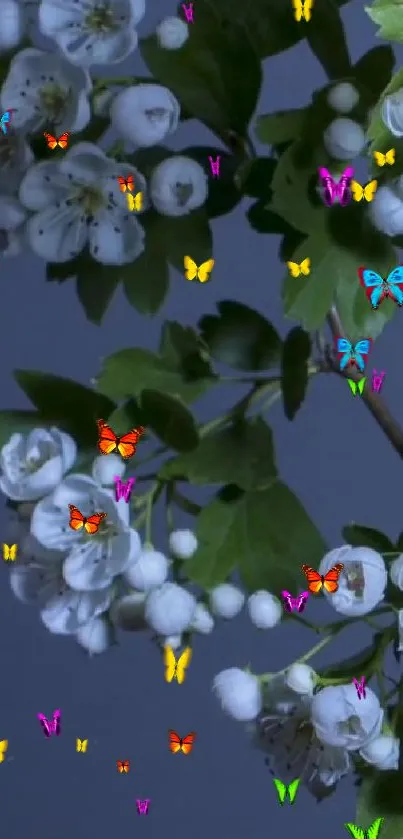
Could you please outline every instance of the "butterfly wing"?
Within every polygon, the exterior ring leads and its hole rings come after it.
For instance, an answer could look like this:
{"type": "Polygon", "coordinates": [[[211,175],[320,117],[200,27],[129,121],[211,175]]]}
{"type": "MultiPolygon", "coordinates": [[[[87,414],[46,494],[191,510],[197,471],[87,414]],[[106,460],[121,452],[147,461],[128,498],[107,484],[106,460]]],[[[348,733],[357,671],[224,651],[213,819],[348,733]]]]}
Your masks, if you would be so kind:
{"type": "Polygon", "coordinates": [[[145,429],[143,426],[137,427],[139,428],[134,428],[129,432],[118,439],[117,444],[117,448],[123,459],[127,459],[131,457],[135,454],[137,444],[145,429]]]}
{"type": "Polygon", "coordinates": [[[352,196],[354,201],[359,202],[363,199],[364,195],[364,189],[357,181],[353,180],[352,180],[350,185],[352,196]]]}
{"type": "Polygon", "coordinates": [[[68,139],[70,135],[70,132],[66,132],[60,136],[57,141],[58,146],[63,149],[67,148],[68,144],[68,139]]]}
{"type": "Polygon", "coordinates": [[[132,192],[134,191],[134,178],[132,174],[129,174],[126,179],[126,186],[129,191],[132,192]]]}
{"type": "Polygon", "coordinates": [[[76,740],[76,751],[79,752],[82,750],[82,742],[78,737],[76,740]]]}
{"type": "Polygon", "coordinates": [[[50,723],[47,719],[43,714],[40,713],[36,715],[40,722],[44,735],[48,738],[50,737],[52,732],[50,723]]]}
{"type": "Polygon", "coordinates": [[[302,565],[302,569],[307,579],[309,591],[315,594],[319,593],[322,587],[322,576],[316,571],[311,567],[307,565],[302,565]]]}
{"type": "Polygon", "coordinates": [[[287,261],[287,266],[292,277],[297,278],[300,274],[300,265],[297,263],[290,261],[288,263],[287,261]]]}
{"type": "Polygon", "coordinates": [[[210,279],[210,275],[214,267],[215,263],[215,259],[209,259],[203,263],[198,269],[197,274],[198,278],[201,283],[205,283],[210,279]]]}
{"type": "Polygon", "coordinates": [[[182,752],[186,755],[190,754],[193,748],[194,743],[196,736],[196,732],[192,732],[182,739],[181,748],[182,752]]]}
{"type": "Polygon", "coordinates": [[[352,359],[353,348],[351,342],[345,338],[339,337],[335,337],[335,346],[336,350],[339,360],[340,370],[344,370],[348,365],[352,359]]]}
{"type": "Polygon", "coordinates": [[[169,736],[169,745],[170,751],[174,754],[180,751],[182,747],[182,741],[178,734],[174,730],[169,730],[168,734],[169,736]]]}
{"type": "Polygon", "coordinates": [[[399,306],[403,305],[403,265],[399,265],[390,273],[386,281],[387,292],[388,296],[396,302],[399,306]]]}
{"type": "Polygon", "coordinates": [[[134,197],[130,192],[126,192],[126,194],[127,206],[129,211],[133,211],[135,208],[135,204],[134,197]]]}
{"type": "Polygon", "coordinates": [[[361,286],[364,288],[366,295],[373,309],[377,308],[384,298],[386,294],[386,284],[382,277],[376,272],[370,269],[363,267],[358,268],[358,274],[361,286]]]}
{"type": "Polygon", "coordinates": [[[336,197],[337,193],[337,188],[335,182],[327,169],[323,167],[319,167],[318,171],[322,181],[322,186],[324,190],[324,196],[323,194],[324,201],[327,206],[332,206],[336,197]]]}
{"type": "Polygon", "coordinates": [[[280,779],[274,778],[273,777],[273,782],[275,786],[277,792],[280,805],[283,805],[284,803],[287,791],[287,787],[280,779]]]}
{"type": "Polygon", "coordinates": [[[191,281],[197,278],[198,273],[198,269],[197,265],[194,261],[190,256],[184,256],[184,267],[185,271],[184,271],[186,279],[191,281]]]}
{"type": "Polygon", "coordinates": [[[106,513],[102,512],[100,513],[96,513],[92,515],[85,519],[84,527],[87,533],[91,535],[95,534],[98,531],[101,521],[106,518],[106,513]]]}
{"type": "Polygon", "coordinates": [[[337,193],[340,204],[344,207],[350,202],[351,198],[351,180],[355,170],[351,167],[347,167],[344,171],[341,176],[337,186],[337,193]]]}
{"type": "Polygon", "coordinates": [[[330,593],[334,593],[338,588],[338,582],[340,574],[344,568],[344,564],[338,563],[330,569],[328,573],[324,575],[323,582],[323,586],[326,591],[330,593]]]}
{"type": "Polygon", "coordinates": [[[354,839],[366,839],[365,835],[365,831],[364,831],[358,826],[354,824],[350,823],[345,823],[345,827],[349,832],[353,838],[354,839]]]}
{"type": "Polygon", "coordinates": [[[127,187],[127,183],[125,178],[120,176],[117,177],[117,178],[121,192],[126,192],[127,187]]]}
{"type": "Polygon", "coordinates": [[[376,151],[373,154],[376,163],[379,167],[383,167],[387,161],[386,162],[386,157],[383,153],[376,151]]]}
{"type": "Polygon", "coordinates": [[[301,272],[304,276],[308,276],[310,273],[311,262],[310,258],[305,258],[301,263],[299,267],[301,272]]]}
{"type": "Polygon", "coordinates": [[[384,817],[380,817],[374,821],[366,831],[367,839],[378,839],[379,833],[381,828],[384,821],[384,817]]]}
{"type": "Polygon", "coordinates": [[[98,441],[98,449],[101,454],[107,455],[115,451],[117,447],[117,438],[111,427],[107,424],[101,419],[97,421],[99,438],[98,441]]]}
{"type": "Polygon", "coordinates": [[[186,675],[186,670],[191,662],[192,656],[192,649],[188,646],[182,653],[179,658],[177,663],[176,672],[176,678],[178,683],[181,684],[184,682],[186,675]]]}
{"type": "Polygon", "coordinates": [[[53,716],[52,724],[53,732],[56,736],[59,736],[61,732],[61,711],[58,709],[54,711],[53,716]]]}
{"type": "Polygon", "coordinates": [[[288,796],[291,804],[293,804],[300,784],[300,780],[299,778],[294,780],[288,785],[288,796]]]}
{"type": "Polygon", "coordinates": [[[120,773],[123,773],[124,770],[122,761],[117,760],[117,768],[120,773]]]}
{"type": "Polygon", "coordinates": [[[4,740],[0,741],[0,763],[4,762],[5,760],[6,754],[8,747],[8,740],[4,740]]]}
{"type": "Polygon", "coordinates": [[[377,190],[378,183],[375,179],[365,185],[363,192],[365,200],[368,202],[372,202],[373,199],[377,190]]]}
{"type": "Polygon", "coordinates": [[[3,543],[3,557],[4,561],[8,561],[10,558],[10,546],[7,544],[3,543]]]}
{"type": "Polygon", "coordinates": [[[312,15],[312,11],[314,0],[305,0],[305,2],[303,6],[304,13],[304,17],[307,23],[311,20],[312,15]]]}
{"type": "Polygon", "coordinates": [[[301,21],[303,14],[303,5],[302,0],[293,0],[294,16],[296,21],[299,22],[301,21]]]}
{"type": "Polygon", "coordinates": [[[134,210],[138,212],[142,210],[143,206],[143,194],[144,193],[140,192],[135,195],[134,200],[134,210]]]}
{"type": "Polygon", "coordinates": [[[366,360],[371,348],[372,343],[372,339],[363,339],[355,344],[353,351],[354,355],[354,360],[357,366],[362,373],[365,368],[366,360]]]}
{"type": "Polygon", "coordinates": [[[291,613],[293,609],[293,597],[288,591],[284,590],[280,593],[284,600],[284,608],[285,608],[287,612],[291,613]]]}
{"type": "Polygon", "coordinates": [[[309,597],[309,592],[305,591],[304,590],[296,599],[296,607],[298,612],[301,613],[303,612],[306,604],[309,597]]]}
{"type": "Polygon", "coordinates": [[[70,516],[69,524],[70,528],[76,531],[80,530],[84,526],[85,518],[75,505],[69,504],[70,516]]]}
{"type": "Polygon", "coordinates": [[[9,546],[9,558],[11,561],[15,561],[17,556],[17,551],[18,547],[17,544],[12,544],[14,545],[9,546]]]}
{"type": "Polygon", "coordinates": [[[44,136],[46,140],[49,149],[53,150],[56,148],[57,144],[57,139],[52,135],[47,132],[44,132],[44,136]]]}
{"type": "Polygon", "coordinates": [[[176,672],[177,663],[175,655],[172,648],[168,645],[164,647],[164,655],[165,675],[165,679],[168,683],[172,682],[176,672]]]}
{"type": "Polygon", "coordinates": [[[81,749],[83,753],[86,753],[87,751],[88,743],[88,739],[86,739],[82,741],[82,749],[81,749]]]}
{"type": "Polygon", "coordinates": [[[394,165],[395,161],[395,149],[393,148],[386,152],[385,158],[385,162],[389,165],[394,165]]]}
{"type": "Polygon", "coordinates": [[[362,395],[364,388],[366,380],[366,377],[364,377],[360,379],[356,386],[358,390],[360,395],[362,395]]]}

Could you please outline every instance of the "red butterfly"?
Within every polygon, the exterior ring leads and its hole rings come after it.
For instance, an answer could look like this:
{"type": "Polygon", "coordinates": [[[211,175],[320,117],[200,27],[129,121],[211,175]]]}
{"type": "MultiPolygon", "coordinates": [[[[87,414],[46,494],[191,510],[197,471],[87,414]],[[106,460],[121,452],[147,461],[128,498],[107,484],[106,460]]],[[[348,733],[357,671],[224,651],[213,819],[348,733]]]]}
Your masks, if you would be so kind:
{"type": "Polygon", "coordinates": [[[48,147],[53,150],[59,146],[62,150],[63,149],[67,148],[68,144],[68,139],[70,135],[70,131],[63,134],[58,138],[55,137],[47,132],[44,132],[44,136],[47,142],[48,147]]]}
{"type": "Polygon", "coordinates": [[[178,734],[174,730],[169,730],[169,747],[172,753],[176,753],[181,751],[187,756],[192,750],[193,746],[196,736],[196,732],[191,732],[185,738],[180,738],[178,734]]]}
{"type": "Polygon", "coordinates": [[[117,450],[124,460],[131,457],[135,454],[138,441],[145,430],[142,425],[137,428],[133,428],[130,432],[120,437],[115,434],[110,426],[101,419],[97,421],[99,431],[98,449],[101,454],[107,455],[117,450]]]}
{"type": "Polygon", "coordinates": [[[70,517],[69,525],[73,530],[77,531],[84,528],[87,533],[91,535],[95,534],[98,531],[100,523],[106,517],[106,513],[96,513],[88,517],[84,517],[77,507],[69,503],[70,517]]]}
{"type": "Polygon", "coordinates": [[[122,774],[124,773],[128,773],[130,769],[130,762],[127,760],[122,761],[118,760],[117,763],[117,767],[118,771],[122,774]]]}
{"type": "Polygon", "coordinates": [[[322,576],[308,565],[302,565],[302,569],[308,581],[308,587],[311,592],[317,595],[323,587],[327,592],[332,593],[336,592],[338,589],[338,581],[340,574],[344,567],[344,564],[338,563],[330,569],[328,573],[322,576]]]}
{"type": "Polygon", "coordinates": [[[133,192],[134,188],[134,180],[133,175],[129,174],[127,178],[118,176],[117,180],[118,180],[120,186],[120,190],[123,192],[130,191],[128,192],[133,192]]]}

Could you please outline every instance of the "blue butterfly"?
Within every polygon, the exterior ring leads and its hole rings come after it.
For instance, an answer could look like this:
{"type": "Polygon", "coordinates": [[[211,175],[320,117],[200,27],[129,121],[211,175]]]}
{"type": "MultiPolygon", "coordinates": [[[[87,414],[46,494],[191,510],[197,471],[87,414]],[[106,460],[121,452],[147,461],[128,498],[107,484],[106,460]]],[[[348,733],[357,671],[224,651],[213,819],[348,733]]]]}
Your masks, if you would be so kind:
{"type": "Polygon", "coordinates": [[[383,279],[378,273],[372,270],[361,266],[358,270],[358,274],[360,282],[373,309],[376,309],[385,298],[389,297],[401,307],[403,304],[403,265],[399,265],[391,271],[387,279],[383,279]]]}
{"type": "Polygon", "coordinates": [[[340,370],[343,371],[348,365],[354,365],[362,372],[364,372],[366,361],[371,348],[372,343],[372,339],[364,339],[357,342],[354,346],[346,338],[336,337],[335,342],[336,351],[339,357],[340,370]]]}
{"type": "Polygon", "coordinates": [[[4,135],[8,134],[7,133],[7,127],[10,122],[11,118],[11,112],[9,111],[5,111],[1,117],[0,122],[0,126],[4,135]]]}

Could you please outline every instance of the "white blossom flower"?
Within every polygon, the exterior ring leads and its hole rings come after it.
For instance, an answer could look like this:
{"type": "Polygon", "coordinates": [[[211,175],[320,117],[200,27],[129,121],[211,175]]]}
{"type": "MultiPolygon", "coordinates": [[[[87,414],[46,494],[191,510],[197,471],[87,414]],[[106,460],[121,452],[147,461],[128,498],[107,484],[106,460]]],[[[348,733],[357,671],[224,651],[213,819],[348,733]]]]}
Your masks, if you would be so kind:
{"type": "Polygon", "coordinates": [[[111,106],[111,123],[118,135],[128,142],[138,147],[147,147],[157,145],[163,142],[167,135],[173,133],[177,128],[180,116],[180,105],[174,95],[165,87],[155,84],[141,84],[124,89],[115,97],[111,106]]]}
{"type": "Polygon", "coordinates": [[[112,491],[98,486],[89,476],[78,474],[70,474],[52,493],[37,504],[34,510],[31,523],[31,532],[41,544],[50,549],[58,549],[66,551],[67,555],[63,565],[63,575],[66,582],[75,592],[100,591],[109,588],[115,576],[122,574],[129,564],[137,558],[141,548],[141,542],[137,532],[129,527],[129,508],[124,500],[116,502],[112,491]],[[76,505],[84,517],[99,512],[106,512],[106,518],[101,524],[97,533],[89,536],[83,527],[80,531],[75,531],[69,527],[69,504],[76,505]]]}
{"type": "Polygon", "coordinates": [[[382,186],[379,187],[369,208],[369,214],[372,222],[375,228],[386,235],[392,237],[403,234],[403,200],[397,193],[396,189],[391,186],[382,186]]]}
{"type": "Polygon", "coordinates": [[[164,554],[151,549],[143,548],[136,561],[130,564],[124,574],[124,578],[128,584],[139,591],[146,592],[154,588],[161,586],[167,579],[169,568],[169,564],[167,559],[164,554]]]}
{"type": "Polygon", "coordinates": [[[66,262],[79,254],[88,242],[91,255],[97,261],[105,264],[120,265],[132,262],[144,251],[144,232],[134,213],[129,212],[123,195],[120,191],[116,176],[131,173],[142,192],[144,181],[143,176],[132,167],[112,161],[96,146],[90,143],[79,143],[73,147],[58,161],[47,161],[36,164],[29,169],[20,187],[20,199],[27,208],[35,213],[27,222],[27,236],[33,251],[46,260],[56,262],[66,262]]]}
{"type": "Polygon", "coordinates": [[[10,62],[8,74],[1,89],[1,103],[3,110],[13,110],[12,125],[14,129],[22,129],[26,132],[36,133],[52,126],[54,132],[60,134],[67,131],[73,133],[82,131],[90,121],[90,113],[89,94],[93,88],[89,74],[80,68],[73,67],[68,61],[58,54],[46,52],[33,48],[26,48],[17,53],[10,62]]]}
{"type": "Polygon", "coordinates": [[[323,558],[319,567],[319,573],[325,575],[335,564],[340,563],[344,565],[338,584],[338,590],[332,594],[325,592],[325,596],[338,613],[348,616],[358,616],[368,614],[382,601],[387,581],[387,574],[383,557],[375,551],[366,547],[358,547],[354,548],[348,545],[344,545],[327,553],[323,558]]]}
{"type": "Polygon", "coordinates": [[[298,694],[309,696],[313,696],[313,693],[316,681],[316,674],[312,667],[304,663],[296,662],[288,668],[285,674],[285,682],[291,690],[298,694]]]}
{"type": "Polygon", "coordinates": [[[398,610],[398,617],[397,615],[398,623],[398,646],[397,651],[399,652],[403,652],[403,609],[398,610]]]}
{"type": "Polygon", "coordinates": [[[12,257],[18,255],[22,251],[25,241],[25,222],[27,217],[27,213],[18,200],[8,195],[0,195],[0,256],[5,257],[12,257]]]}
{"type": "Polygon", "coordinates": [[[254,593],[248,598],[247,605],[250,618],[253,624],[260,629],[267,629],[275,627],[280,621],[283,613],[282,606],[277,598],[267,591],[262,590],[254,593]]]}
{"type": "Polygon", "coordinates": [[[178,155],[166,159],[155,168],[150,178],[150,196],[155,209],[160,213],[167,216],[179,217],[187,214],[203,205],[206,201],[208,194],[208,179],[202,167],[195,161],[184,156],[178,155]]]}
{"type": "Polygon", "coordinates": [[[0,53],[6,52],[16,47],[22,39],[24,31],[24,21],[23,10],[21,4],[18,0],[1,0],[0,5],[0,15],[1,19],[0,36],[0,53]]]}
{"type": "Polygon", "coordinates": [[[382,734],[372,740],[364,747],[360,751],[360,756],[369,764],[373,766],[380,771],[397,770],[399,765],[400,745],[399,739],[390,735],[382,734]]]}
{"type": "Polygon", "coordinates": [[[189,37],[189,32],[187,24],[177,16],[169,16],[162,20],[156,29],[156,35],[159,45],[166,50],[175,50],[179,49],[185,44],[189,37]]]}
{"type": "Polygon", "coordinates": [[[110,616],[112,622],[121,628],[127,631],[137,631],[145,629],[147,626],[145,619],[145,607],[146,595],[142,592],[132,592],[114,601],[111,607],[110,616]]]}
{"type": "Polygon", "coordinates": [[[145,614],[146,620],[151,627],[159,634],[163,636],[178,635],[188,628],[192,622],[196,607],[196,601],[192,594],[175,583],[166,582],[159,588],[153,589],[148,596],[146,601],[145,614]]]}
{"type": "Polygon", "coordinates": [[[120,456],[112,453],[107,456],[101,455],[97,456],[94,460],[92,468],[92,477],[100,486],[114,486],[114,477],[116,476],[122,478],[126,469],[126,465],[120,456]]]}
{"type": "Polygon", "coordinates": [[[338,113],[343,114],[349,114],[355,107],[359,100],[359,94],[355,87],[350,82],[342,82],[333,86],[329,92],[327,99],[329,106],[338,113]]]}
{"type": "Polygon", "coordinates": [[[171,636],[166,636],[164,639],[164,646],[168,646],[172,648],[172,650],[178,650],[182,645],[182,636],[180,635],[169,635],[171,636]]]}
{"type": "Polygon", "coordinates": [[[212,612],[217,616],[228,619],[234,618],[242,609],[245,599],[244,594],[234,585],[225,583],[217,586],[210,592],[210,604],[212,612]]]}
{"type": "Polygon", "coordinates": [[[390,95],[386,96],[382,104],[381,113],[381,117],[385,125],[391,133],[394,136],[398,138],[403,137],[403,87],[397,91],[390,95]]]}
{"type": "Polygon", "coordinates": [[[41,32],[55,41],[68,60],[74,64],[88,67],[94,65],[108,65],[120,62],[129,56],[137,46],[138,39],[135,27],[144,14],[145,5],[144,0],[116,0],[112,3],[107,0],[57,0],[42,0],[39,11],[39,20],[41,32]]]}
{"type": "Polygon", "coordinates": [[[27,169],[35,159],[32,151],[26,140],[25,136],[15,131],[10,124],[6,134],[0,131],[0,193],[12,196],[17,192],[24,174],[27,169]]]}
{"type": "Polygon", "coordinates": [[[14,433],[0,451],[0,490],[9,498],[16,501],[31,501],[39,499],[49,493],[59,484],[66,472],[71,469],[76,459],[77,449],[75,442],[69,435],[54,427],[49,429],[38,428],[34,429],[26,435],[19,433],[14,433]]]}
{"type": "Polygon", "coordinates": [[[364,748],[372,740],[380,734],[384,715],[377,696],[370,688],[366,687],[366,697],[364,702],[359,698],[355,685],[351,684],[324,687],[312,698],[311,713],[312,722],[318,737],[322,742],[328,745],[345,748],[350,752],[364,748]]]}
{"type": "Polygon", "coordinates": [[[73,634],[95,617],[107,611],[110,605],[112,595],[110,589],[99,591],[83,592],[71,591],[65,584],[57,594],[50,598],[40,613],[42,621],[49,631],[54,634],[73,634]]]}
{"type": "Polygon", "coordinates": [[[324,134],[323,141],[326,150],[331,157],[337,160],[350,160],[356,158],[361,152],[365,145],[365,135],[361,126],[351,119],[340,117],[331,122],[324,134]]]}
{"type": "Polygon", "coordinates": [[[403,554],[400,554],[390,565],[389,570],[390,578],[393,584],[401,591],[403,591],[403,554]]]}
{"type": "Polygon", "coordinates": [[[174,557],[184,560],[191,558],[197,549],[198,545],[198,541],[193,531],[187,529],[182,530],[176,530],[171,533],[169,537],[169,545],[170,551],[174,557]]]}
{"type": "Polygon", "coordinates": [[[213,684],[213,689],[217,696],[224,711],[235,720],[240,721],[250,721],[255,719],[258,715],[262,706],[262,698],[259,680],[252,674],[244,671],[236,667],[221,671],[214,679],[213,684]]]}
{"type": "Polygon", "coordinates": [[[214,627],[214,621],[209,611],[203,604],[199,603],[196,607],[191,625],[191,629],[202,634],[210,634],[214,627]]]}
{"type": "Polygon", "coordinates": [[[106,651],[111,644],[111,629],[107,621],[101,617],[94,617],[91,621],[80,627],[75,636],[79,644],[91,654],[99,654],[106,651]]]}

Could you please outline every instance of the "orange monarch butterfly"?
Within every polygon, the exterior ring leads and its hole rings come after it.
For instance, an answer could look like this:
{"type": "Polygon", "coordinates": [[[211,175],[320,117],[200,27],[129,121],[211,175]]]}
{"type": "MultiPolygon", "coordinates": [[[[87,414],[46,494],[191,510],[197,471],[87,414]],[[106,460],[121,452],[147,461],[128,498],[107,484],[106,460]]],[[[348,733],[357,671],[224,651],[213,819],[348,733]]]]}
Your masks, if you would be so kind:
{"type": "Polygon", "coordinates": [[[187,756],[192,750],[193,746],[196,736],[196,732],[191,732],[185,738],[180,738],[178,734],[174,730],[169,730],[169,747],[171,752],[175,754],[181,751],[187,756]]]}
{"type": "Polygon", "coordinates": [[[63,134],[58,138],[56,138],[52,135],[44,131],[44,136],[46,140],[48,147],[52,150],[58,147],[62,149],[66,149],[68,145],[68,139],[70,135],[70,131],[63,134]]]}
{"type": "Polygon", "coordinates": [[[111,427],[104,422],[101,418],[97,423],[99,431],[98,449],[101,454],[107,455],[117,450],[124,459],[129,459],[135,454],[138,441],[146,429],[142,426],[133,429],[129,432],[121,437],[116,436],[111,427]]]}
{"type": "Polygon", "coordinates": [[[84,517],[77,507],[69,503],[70,515],[69,527],[76,531],[84,528],[87,533],[91,535],[95,534],[98,531],[100,523],[106,517],[106,513],[96,513],[88,517],[84,517]]]}
{"type": "Polygon", "coordinates": [[[302,565],[302,569],[308,581],[308,587],[311,592],[317,595],[323,587],[327,592],[332,593],[336,592],[338,589],[338,578],[345,565],[338,563],[329,570],[327,574],[321,575],[316,571],[307,565],[302,565]]]}
{"type": "Polygon", "coordinates": [[[117,767],[118,771],[122,774],[125,773],[129,773],[130,767],[130,762],[127,760],[122,761],[118,760],[117,763],[117,767]]]}
{"type": "Polygon", "coordinates": [[[129,174],[127,178],[118,176],[117,180],[118,180],[120,187],[120,189],[123,193],[127,191],[132,192],[133,192],[134,188],[134,180],[133,175],[129,174]]]}

